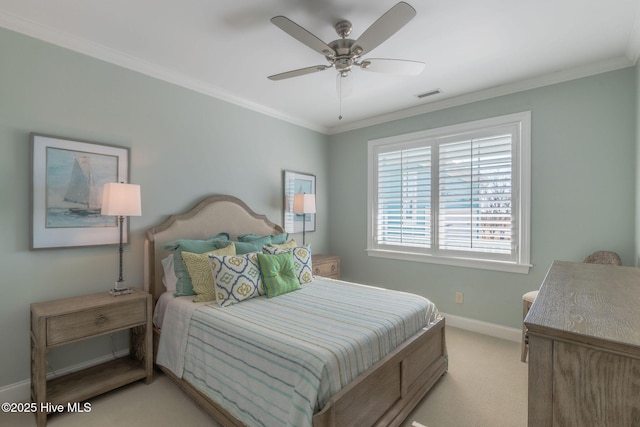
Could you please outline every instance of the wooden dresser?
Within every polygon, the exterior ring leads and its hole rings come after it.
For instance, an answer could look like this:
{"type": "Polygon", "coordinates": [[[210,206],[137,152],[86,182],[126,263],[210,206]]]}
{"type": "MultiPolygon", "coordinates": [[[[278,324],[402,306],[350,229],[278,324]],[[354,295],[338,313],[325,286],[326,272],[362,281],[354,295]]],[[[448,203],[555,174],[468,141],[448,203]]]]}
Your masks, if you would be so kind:
{"type": "Polygon", "coordinates": [[[599,426],[625,427],[640,426],[640,272],[638,268],[556,261],[552,265],[525,320],[529,338],[528,425],[545,427],[556,426],[568,427],[599,426]]]}
{"type": "Polygon", "coordinates": [[[333,255],[312,255],[312,262],[313,274],[319,276],[336,279],[340,279],[340,257],[333,255]]]}
{"type": "Polygon", "coordinates": [[[135,288],[132,293],[115,297],[106,292],[90,295],[31,304],[31,396],[38,409],[37,414],[37,427],[45,427],[48,407],[61,405],[65,408],[126,384],[143,379],[149,384],[152,380],[152,302],[151,295],[135,288]],[[130,357],[123,357],[49,380],[46,374],[46,353],[51,348],[89,338],[126,329],[130,329],[130,357]]]}

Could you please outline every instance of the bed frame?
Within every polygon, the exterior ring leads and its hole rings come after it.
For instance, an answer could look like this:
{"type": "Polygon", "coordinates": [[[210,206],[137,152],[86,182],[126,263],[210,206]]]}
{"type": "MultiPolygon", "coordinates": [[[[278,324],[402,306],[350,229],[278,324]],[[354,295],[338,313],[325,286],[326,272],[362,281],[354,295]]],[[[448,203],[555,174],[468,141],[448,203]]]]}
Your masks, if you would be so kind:
{"type": "MultiPolygon", "coordinates": [[[[374,365],[335,395],[330,400],[313,418],[313,427],[380,426],[399,426],[447,369],[447,357],[445,339],[444,319],[440,319],[428,328],[424,328],[383,359],[374,365]]],[[[214,195],[207,198],[185,213],[171,216],[160,224],[148,230],[145,245],[145,287],[153,295],[154,303],[165,290],[162,281],[162,269],[161,260],[169,254],[163,247],[165,243],[178,238],[204,239],[220,232],[228,232],[233,240],[240,234],[253,233],[265,235],[283,233],[282,227],[269,221],[266,216],[256,214],[242,201],[232,196],[224,195],[214,195]]],[[[244,426],[219,405],[185,381],[174,376],[170,370],[157,366],[175,382],[193,399],[224,426],[244,426]]],[[[154,362],[161,331],[154,328],[154,362]]]]}

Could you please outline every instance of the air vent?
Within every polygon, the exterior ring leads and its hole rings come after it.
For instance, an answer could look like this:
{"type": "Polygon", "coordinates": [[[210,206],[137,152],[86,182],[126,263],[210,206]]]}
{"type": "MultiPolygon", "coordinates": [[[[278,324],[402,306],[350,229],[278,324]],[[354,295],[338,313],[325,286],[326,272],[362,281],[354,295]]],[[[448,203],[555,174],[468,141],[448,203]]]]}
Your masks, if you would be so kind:
{"type": "Polygon", "coordinates": [[[421,99],[427,97],[436,95],[441,93],[440,89],[436,89],[431,91],[416,95],[416,97],[421,99]]]}

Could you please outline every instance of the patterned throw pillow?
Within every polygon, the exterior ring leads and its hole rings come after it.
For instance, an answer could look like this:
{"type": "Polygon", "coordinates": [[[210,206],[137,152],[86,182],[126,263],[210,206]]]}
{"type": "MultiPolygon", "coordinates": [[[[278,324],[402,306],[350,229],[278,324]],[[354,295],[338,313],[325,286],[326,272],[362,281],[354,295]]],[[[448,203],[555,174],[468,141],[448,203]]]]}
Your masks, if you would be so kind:
{"type": "Polygon", "coordinates": [[[300,284],[310,283],[313,279],[311,251],[309,246],[300,246],[292,248],[278,248],[267,246],[263,247],[263,252],[269,254],[279,254],[289,252],[291,252],[293,256],[294,266],[295,271],[300,284]]]}
{"type": "Polygon", "coordinates": [[[229,256],[225,256],[209,255],[211,273],[213,277],[217,303],[223,307],[231,305],[264,294],[260,271],[260,267],[256,253],[250,253],[241,255],[229,256]]]}
{"type": "Polygon", "coordinates": [[[290,251],[285,253],[274,255],[258,253],[257,256],[259,261],[263,284],[266,296],[269,298],[300,289],[300,285],[294,268],[293,257],[290,251]]]}
{"type": "Polygon", "coordinates": [[[216,298],[212,273],[209,259],[209,255],[215,255],[219,256],[230,255],[235,255],[235,245],[232,243],[224,248],[215,250],[201,254],[183,251],[181,253],[182,258],[187,268],[191,281],[193,289],[196,295],[192,302],[203,302],[215,300],[216,298]]]}

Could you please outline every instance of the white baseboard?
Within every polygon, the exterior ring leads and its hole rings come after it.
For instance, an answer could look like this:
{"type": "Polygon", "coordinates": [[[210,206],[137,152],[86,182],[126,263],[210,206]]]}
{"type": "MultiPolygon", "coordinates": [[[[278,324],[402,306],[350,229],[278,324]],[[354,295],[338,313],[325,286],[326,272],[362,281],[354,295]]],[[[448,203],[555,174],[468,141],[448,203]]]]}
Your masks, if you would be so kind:
{"type": "MultiPolygon", "coordinates": [[[[30,401],[30,378],[17,383],[11,384],[0,388],[0,402],[25,402],[30,401]]],[[[54,373],[51,372],[46,375],[48,380],[58,376],[77,371],[96,365],[112,360],[116,358],[123,357],[129,354],[129,349],[124,349],[124,350],[85,362],[58,370],[54,373]]]]}
{"type": "Polygon", "coordinates": [[[516,342],[521,342],[522,333],[521,329],[506,327],[501,325],[453,315],[445,313],[441,313],[446,319],[446,325],[503,339],[516,342]]]}

